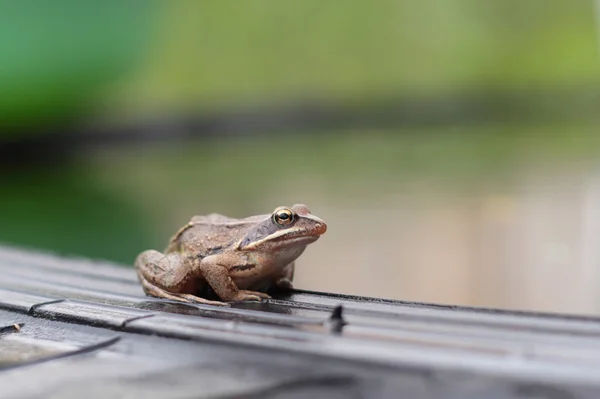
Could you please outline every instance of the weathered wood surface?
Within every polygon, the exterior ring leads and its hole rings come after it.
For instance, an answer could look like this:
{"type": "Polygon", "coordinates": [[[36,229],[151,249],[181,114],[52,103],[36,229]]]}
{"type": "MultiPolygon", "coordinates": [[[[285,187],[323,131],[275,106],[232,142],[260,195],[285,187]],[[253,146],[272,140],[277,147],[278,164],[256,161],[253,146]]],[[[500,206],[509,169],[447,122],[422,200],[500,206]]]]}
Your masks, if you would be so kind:
{"type": "Polygon", "coordinates": [[[596,367],[600,366],[600,318],[466,308],[299,291],[260,303],[242,303],[230,308],[183,304],[145,297],[131,268],[83,259],[73,259],[0,247],[0,397],[30,398],[41,397],[76,397],[213,398],[291,397],[440,398],[600,398],[600,381],[596,367]],[[333,313],[338,305],[342,306],[342,321],[333,313]]]}

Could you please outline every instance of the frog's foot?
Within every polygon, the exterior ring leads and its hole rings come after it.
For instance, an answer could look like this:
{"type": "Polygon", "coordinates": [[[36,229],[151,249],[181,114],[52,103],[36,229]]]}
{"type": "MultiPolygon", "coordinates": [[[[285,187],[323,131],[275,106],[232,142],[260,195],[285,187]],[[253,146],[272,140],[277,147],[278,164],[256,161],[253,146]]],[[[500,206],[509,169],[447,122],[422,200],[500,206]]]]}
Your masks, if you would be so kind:
{"type": "Polygon", "coordinates": [[[275,284],[276,288],[282,290],[293,290],[293,285],[292,281],[289,278],[285,277],[276,281],[275,284]]]}
{"type": "Polygon", "coordinates": [[[231,301],[233,302],[246,301],[260,301],[263,299],[268,299],[272,297],[265,293],[256,291],[244,290],[239,290],[235,295],[231,301]]]}
{"type": "Polygon", "coordinates": [[[169,292],[152,284],[142,277],[140,280],[145,293],[150,296],[182,302],[187,303],[192,303],[212,305],[219,306],[230,306],[228,303],[216,301],[212,301],[199,297],[189,294],[179,293],[175,293],[169,292]]]}

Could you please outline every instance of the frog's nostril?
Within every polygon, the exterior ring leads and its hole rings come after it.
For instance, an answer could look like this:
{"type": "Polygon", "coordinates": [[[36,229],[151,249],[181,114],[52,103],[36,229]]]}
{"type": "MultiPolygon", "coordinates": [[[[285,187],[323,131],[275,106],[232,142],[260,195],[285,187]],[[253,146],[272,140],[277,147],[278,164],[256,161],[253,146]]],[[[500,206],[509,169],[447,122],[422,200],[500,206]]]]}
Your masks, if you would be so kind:
{"type": "Polygon", "coordinates": [[[317,229],[319,233],[320,234],[324,234],[327,230],[327,225],[323,222],[324,223],[319,223],[317,229]]]}

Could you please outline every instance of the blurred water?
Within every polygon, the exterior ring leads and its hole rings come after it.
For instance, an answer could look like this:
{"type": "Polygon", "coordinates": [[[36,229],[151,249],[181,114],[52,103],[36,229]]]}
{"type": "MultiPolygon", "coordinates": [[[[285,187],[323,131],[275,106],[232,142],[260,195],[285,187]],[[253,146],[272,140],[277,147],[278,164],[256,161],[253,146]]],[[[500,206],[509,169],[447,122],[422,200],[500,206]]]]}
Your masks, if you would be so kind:
{"type": "Polygon", "coordinates": [[[226,139],[144,147],[134,146],[82,154],[70,165],[14,175],[12,180],[3,180],[0,219],[7,228],[0,229],[0,242],[111,260],[130,265],[138,252],[150,248],[163,249],[171,235],[193,215],[217,212],[236,217],[271,212],[276,206],[303,203],[330,225],[327,234],[308,249],[298,261],[296,284],[301,288],[419,301],[583,313],[600,313],[600,145],[595,126],[525,127],[440,128],[431,130],[361,131],[226,139]]]}

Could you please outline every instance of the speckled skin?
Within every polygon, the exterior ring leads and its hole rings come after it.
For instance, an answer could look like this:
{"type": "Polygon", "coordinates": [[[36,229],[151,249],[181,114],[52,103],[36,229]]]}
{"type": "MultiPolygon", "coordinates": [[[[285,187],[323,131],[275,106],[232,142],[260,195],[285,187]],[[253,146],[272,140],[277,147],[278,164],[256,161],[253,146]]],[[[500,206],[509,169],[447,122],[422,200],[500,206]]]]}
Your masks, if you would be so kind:
{"type": "Polygon", "coordinates": [[[142,287],[147,295],[180,301],[226,306],[228,301],[259,300],[271,297],[265,292],[274,286],[291,289],[294,271],[294,262],[304,251],[309,244],[317,240],[327,229],[325,222],[310,213],[305,205],[297,204],[290,208],[279,207],[271,214],[254,216],[242,219],[234,219],[221,215],[195,216],[172,237],[164,253],[153,250],[144,251],[136,258],[135,265],[142,287]],[[205,298],[211,288],[219,299],[215,301],[205,298]]]}

